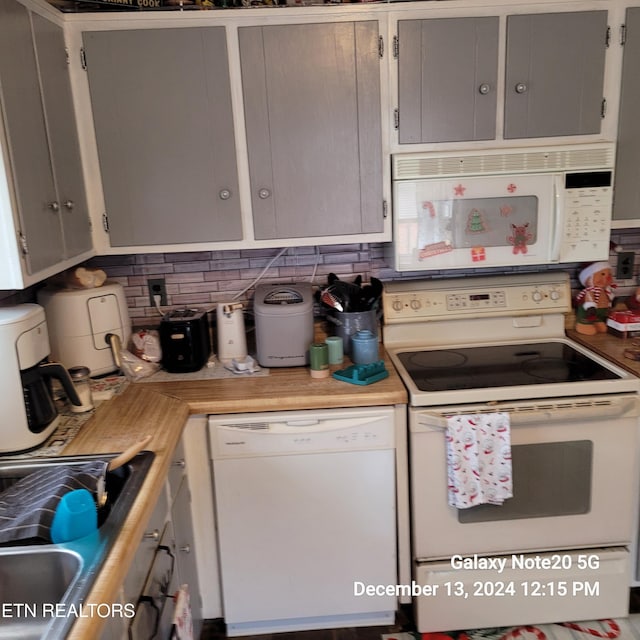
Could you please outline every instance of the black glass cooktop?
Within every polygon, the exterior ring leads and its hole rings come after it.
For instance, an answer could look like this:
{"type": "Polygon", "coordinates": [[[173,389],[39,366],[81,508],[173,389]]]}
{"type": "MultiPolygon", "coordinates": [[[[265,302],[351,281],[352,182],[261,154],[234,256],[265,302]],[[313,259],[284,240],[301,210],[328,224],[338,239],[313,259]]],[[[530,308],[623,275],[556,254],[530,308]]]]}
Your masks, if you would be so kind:
{"type": "Polygon", "coordinates": [[[507,345],[403,352],[397,355],[420,391],[440,391],[572,382],[617,379],[618,375],[567,344],[560,342],[507,345]]]}

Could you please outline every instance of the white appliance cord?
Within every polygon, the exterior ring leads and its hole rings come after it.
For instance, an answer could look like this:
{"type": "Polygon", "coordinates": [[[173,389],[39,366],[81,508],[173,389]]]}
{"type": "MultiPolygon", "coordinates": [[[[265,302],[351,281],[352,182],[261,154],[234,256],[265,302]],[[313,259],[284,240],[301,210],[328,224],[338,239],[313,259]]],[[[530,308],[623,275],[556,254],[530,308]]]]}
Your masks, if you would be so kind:
{"type": "MultiPolygon", "coordinates": [[[[289,247],[285,247],[280,250],[267,264],[256,278],[242,290],[233,296],[232,300],[235,300],[243,295],[259,281],[278,258],[280,258],[289,247]]],[[[320,254],[318,245],[315,248],[316,259],[311,278],[312,285],[318,268],[320,254]]]]}

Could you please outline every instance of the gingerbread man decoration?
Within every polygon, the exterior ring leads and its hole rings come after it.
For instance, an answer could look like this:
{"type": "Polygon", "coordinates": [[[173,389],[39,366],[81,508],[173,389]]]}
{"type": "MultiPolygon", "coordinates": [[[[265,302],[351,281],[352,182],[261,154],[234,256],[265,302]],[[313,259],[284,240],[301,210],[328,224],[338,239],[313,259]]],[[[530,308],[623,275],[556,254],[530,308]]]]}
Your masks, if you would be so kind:
{"type": "Polygon", "coordinates": [[[576,321],[575,330],[579,333],[586,335],[593,335],[607,331],[606,321],[613,301],[613,287],[614,289],[612,270],[608,262],[601,261],[589,264],[580,271],[578,278],[584,288],[576,298],[576,321]]]}

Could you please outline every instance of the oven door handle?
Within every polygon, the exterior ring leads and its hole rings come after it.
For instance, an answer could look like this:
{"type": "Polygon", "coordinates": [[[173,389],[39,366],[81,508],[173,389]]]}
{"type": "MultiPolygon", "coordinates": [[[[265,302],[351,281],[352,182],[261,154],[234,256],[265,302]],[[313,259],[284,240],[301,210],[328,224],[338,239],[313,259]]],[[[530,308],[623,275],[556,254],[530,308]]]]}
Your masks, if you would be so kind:
{"type": "MultiPolygon", "coordinates": [[[[468,413],[483,413],[504,412],[509,414],[511,427],[531,425],[536,423],[587,421],[598,420],[604,418],[612,418],[638,415],[638,400],[635,395],[630,397],[617,398],[604,402],[582,403],[574,405],[553,404],[542,406],[533,406],[529,409],[518,408],[511,411],[509,407],[497,407],[490,409],[483,408],[475,412],[472,407],[468,413]]],[[[447,417],[455,415],[465,415],[459,411],[450,414],[446,412],[440,413],[421,411],[417,413],[417,424],[422,427],[442,429],[447,429],[447,417]]]]}

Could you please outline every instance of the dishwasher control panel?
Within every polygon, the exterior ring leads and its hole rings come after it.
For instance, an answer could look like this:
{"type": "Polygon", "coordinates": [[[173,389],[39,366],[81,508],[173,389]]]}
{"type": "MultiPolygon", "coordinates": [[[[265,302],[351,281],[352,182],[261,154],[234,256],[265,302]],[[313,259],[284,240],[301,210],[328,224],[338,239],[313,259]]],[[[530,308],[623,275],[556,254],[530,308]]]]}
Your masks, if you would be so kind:
{"type": "Polygon", "coordinates": [[[395,449],[394,415],[391,406],[374,409],[358,409],[333,411],[285,412],[264,415],[258,418],[253,414],[222,416],[210,416],[209,421],[209,433],[213,459],[252,456],[281,455],[322,452],[357,451],[373,449],[395,449]]]}

